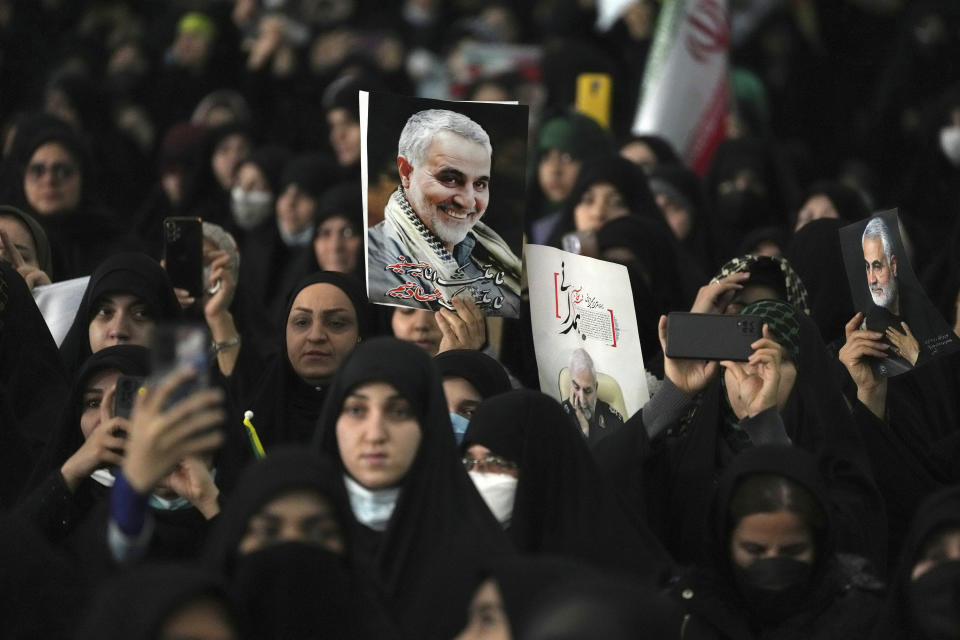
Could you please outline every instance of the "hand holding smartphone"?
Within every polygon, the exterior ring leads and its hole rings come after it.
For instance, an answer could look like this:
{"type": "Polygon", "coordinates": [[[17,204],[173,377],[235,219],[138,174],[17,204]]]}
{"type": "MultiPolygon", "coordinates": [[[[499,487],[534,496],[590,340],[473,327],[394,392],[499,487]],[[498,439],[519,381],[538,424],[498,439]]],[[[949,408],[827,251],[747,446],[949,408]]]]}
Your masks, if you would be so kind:
{"type": "Polygon", "coordinates": [[[665,349],[667,358],[747,362],[753,352],[751,345],[762,337],[763,318],[753,315],[734,315],[676,312],[668,314],[668,322],[665,349]]]}

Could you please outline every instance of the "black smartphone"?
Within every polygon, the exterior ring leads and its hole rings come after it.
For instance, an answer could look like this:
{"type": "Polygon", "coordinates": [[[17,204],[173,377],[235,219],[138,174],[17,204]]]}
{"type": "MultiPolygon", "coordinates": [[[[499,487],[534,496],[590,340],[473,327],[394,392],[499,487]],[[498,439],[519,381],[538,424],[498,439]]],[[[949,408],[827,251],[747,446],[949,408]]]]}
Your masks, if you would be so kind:
{"type": "Polygon", "coordinates": [[[666,357],[706,360],[718,360],[747,361],[753,352],[751,344],[762,337],[763,318],[755,315],[732,315],[673,312],[668,315],[666,350],[666,357]]]}
{"type": "Polygon", "coordinates": [[[199,300],[203,292],[203,242],[202,219],[194,217],[167,217],[163,221],[164,244],[164,258],[167,272],[173,286],[187,290],[191,296],[199,300]]]}
{"type": "Polygon", "coordinates": [[[174,404],[184,397],[209,386],[210,336],[205,324],[191,322],[159,323],[154,329],[151,353],[151,379],[156,383],[172,373],[190,365],[197,373],[192,379],[177,389],[168,402],[167,406],[174,404]]]}
{"type": "Polygon", "coordinates": [[[121,375],[117,380],[115,394],[113,400],[113,412],[114,416],[122,417],[129,420],[133,406],[140,388],[143,386],[145,379],[140,376],[121,375]]]}

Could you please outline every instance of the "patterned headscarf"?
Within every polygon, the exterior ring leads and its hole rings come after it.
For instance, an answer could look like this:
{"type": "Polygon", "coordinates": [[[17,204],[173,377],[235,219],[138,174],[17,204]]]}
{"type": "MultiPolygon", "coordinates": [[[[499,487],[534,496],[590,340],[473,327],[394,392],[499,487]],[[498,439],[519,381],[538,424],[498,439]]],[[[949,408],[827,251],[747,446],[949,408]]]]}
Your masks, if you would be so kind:
{"type": "Polygon", "coordinates": [[[799,276],[787,260],[781,257],[760,256],[749,254],[734,258],[722,266],[720,272],[711,280],[711,284],[733,273],[746,272],[753,272],[755,267],[764,263],[777,265],[783,277],[783,285],[786,295],[786,301],[796,309],[809,316],[808,296],[806,288],[799,276]]]}
{"type": "Polygon", "coordinates": [[[799,362],[800,348],[800,325],[796,316],[797,311],[791,305],[781,301],[773,300],[760,300],[746,306],[740,314],[759,315],[767,325],[775,340],[789,352],[789,359],[795,363],[799,362]]]}

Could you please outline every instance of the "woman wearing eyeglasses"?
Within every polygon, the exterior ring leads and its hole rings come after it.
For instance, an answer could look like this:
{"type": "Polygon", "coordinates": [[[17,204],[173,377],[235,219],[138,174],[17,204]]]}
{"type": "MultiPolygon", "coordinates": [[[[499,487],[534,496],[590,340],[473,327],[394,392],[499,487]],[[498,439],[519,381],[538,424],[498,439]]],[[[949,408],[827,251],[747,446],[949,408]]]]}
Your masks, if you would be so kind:
{"type": "Polygon", "coordinates": [[[617,503],[614,492],[601,477],[582,437],[568,419],[560,405],[547,395],[532,390],[515,390],[492,397],[478,406],[465,433],[462,446],[464,466],[491,510],[521,553],[566,555],[582,559],[600,566],[631,572],[656,584],[666,578],[671,564],[669,558],[644,523],[630,523],[617,503]]]}
{"type": "Polygon", "coordinates": [[[94,267],[122,244],[128,234],[117,219],[103,210],[96,202],[89,152],[79,134],[66,123],[47,115],[36,115],[19,123],[8,157],[10,164],[3,176],[3,189],[10,203],[33,215],[42,225],[51,244],[54,274],[61,280],[90,274],[94,267]]]}
{"type": "Polygon", "coordinates": [[[371,581],[406,638],[452,638],[464,625],[464,615],[481,566],[500,555],[510,553],[510,545],[460,466],[439,373],[427,353],[414,345],[391,338],[378,338],[362,343],[354,349],[335,377],[322,412],[317,437],[319,448],[337,460],[351,509],[345,523],[352,538],[353,565],[371,581]]]}

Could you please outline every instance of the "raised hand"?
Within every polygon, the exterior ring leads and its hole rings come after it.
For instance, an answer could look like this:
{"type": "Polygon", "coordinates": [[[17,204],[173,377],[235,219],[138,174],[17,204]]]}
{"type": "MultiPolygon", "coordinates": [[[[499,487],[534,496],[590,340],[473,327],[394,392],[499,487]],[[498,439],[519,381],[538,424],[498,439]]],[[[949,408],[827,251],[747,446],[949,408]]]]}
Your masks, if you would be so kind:
{"type": "Polygon", "coordinates": [[[889,341],[893,345],[892,350],[895,354],[903,358],[915,366],[919,355],[919,345],[917,340],[905,322],[900,323],[905,333],[901,333],[892,327],[888,327],[886,331],[886,336],[889,341]]]}
{"type": "Polygon", "coordinates": [[[859,328],[863,320],[863,313],[858,312],[845,326],[846,342],[839,352],[839,359],[844,365],[857,387],[857,398],[875,415],[882,419],[885,411],[885,401],[887,385],[887,378],[876,375],[870,363],[870,358],[883,358],[889,356],[890,344],[883,342],[884,333],[859,328]]]}
{"type": "Polygon", "coordinates": [[[81,446],[61,467],[61,473],[67,486],[71,492],[75,491],[82,481],[98,468],[109,466],[120,466],[123,460],[129,423],[125,418],[113,416],[112,406],[116,388],[111,388],[105,392],[100,404],[100,421],[81,446]]]}
{"type": "Polygon", "coordinates": [[[465,296],[457,296],[451,299],[456,311],[442,309],[436,312],[435,317],[442,334],[442,338],[439,346],[438,353],[455,349],[472,349],[477,350],[483,347],[486,340],[486,323],[484,315],[470,295],[465,296]]]}
{"type": "Polygon", "coordinates": [[[0,230],[0,241],[2,244],[4,255],[14,268],[24,279],[28,287],[31,291],[38,286],[51,284],[51,280],[47,274],[36,266],[27,263],[24,259],[21,253],[7,233],[6,231],[0,230]]]}
{"type": "Polygon", "coordinates": [[[167,477],[166,484],[179,495],[188,500],[209,520],[220,512],[218,500],[219,490],[215,483],[207,463],[202,459],[196,456],[190,456],[183,459],[167,477]]]}
{"type": "Polygon", "coordinates": [[[207,389],[196,392],[165,409],[165,405],[180,386],[196,375],[191,370],[180,370],[163,379],[157,387],[139,395],[131,416],[129,434],[123,466],[123,473],[132,488],[142,494],[148,493],[185,458],[211,452],[222,444],[224,437],[218,427],[227,416],[223,408],[223,393],[218,389],[207,389]]]}
{"type": "Polygon", "coordinates": [[[668,320],[666,316],[661,315],[658,327],[661,347],[664,353],[664,368],[666,377],[681,391],[689,396],[694,396],[704,389],[717,374],[719,369],[717,361],[685,359],[674,359],[666,356],[666,343],[668,320]]]}
{"type": "Polygon", "coordinates": [[[754,350],[746,363],[731,361],[721,361],[720,365],[732,373],[733,382],[727,380],[728,399],[738,419],[753,417],[765,410],[777,406],[778,395],[781,379],[780,366],[782,358],[782,347],[772,339],[768,326],[763,324],[763,337],[750,345],[754,350]]]}
{"type": "Polygon", "coordinates": [[[696,313],[724,313],[732,300],[743,287],[750,276],[750,272],[737,272],[701,287],[698,292],[690,311],[696,313]]]}

